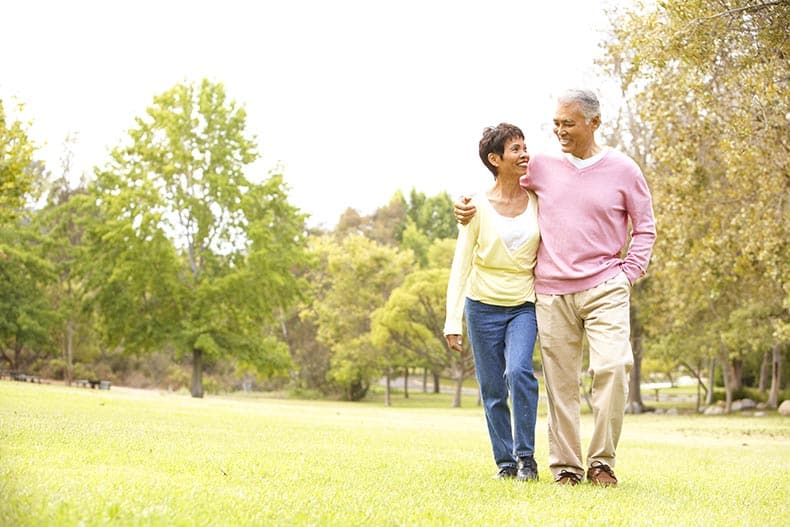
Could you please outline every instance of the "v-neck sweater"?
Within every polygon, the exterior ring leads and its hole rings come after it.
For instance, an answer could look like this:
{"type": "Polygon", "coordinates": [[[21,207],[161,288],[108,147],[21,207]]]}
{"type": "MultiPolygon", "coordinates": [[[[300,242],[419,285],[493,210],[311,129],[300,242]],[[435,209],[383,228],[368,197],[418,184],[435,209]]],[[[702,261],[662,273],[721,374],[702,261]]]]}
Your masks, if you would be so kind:
{"type": "Polygon", "coordinates": [[[471,198],[478,212],[466,226],[460,226],[447,291],[444,335],[462,334],[464,302],[467,297],[487,304],[508,307],[517,306],[529,301],[535,302],[534,278],[533,271],[535,266],[537,249],[540,242],[540,235],[538,227],[538,213],[539,205],[534,192],[529,192],[529,202],[523,216],[527,233],[526,241],[511,252],[501,236],[498,219],[499,214],[490,203],[485,193],[471,198]]]}
{"type": "Polygon", "coordinates": [[[535,291],[540,294],[569,294],[589,289],[617,275],[620,271],[624,272],[632,284],[646,272],[656,235],[656,230],[650,193],[641,169],[631,158],[609,147],[600,159],[588,166],[579,169],[565,155],[536,154],[531,158],[527,174],[521,178],[521,185],[535,192],[539,202],[538,221],[541,233],[541,244],[538,250],[535,272],[535,291]],[[632,225],[630,245],[628,243],[628,220],[632,225]],[[627,253],[621,254],[628,244],[627,253]]]}

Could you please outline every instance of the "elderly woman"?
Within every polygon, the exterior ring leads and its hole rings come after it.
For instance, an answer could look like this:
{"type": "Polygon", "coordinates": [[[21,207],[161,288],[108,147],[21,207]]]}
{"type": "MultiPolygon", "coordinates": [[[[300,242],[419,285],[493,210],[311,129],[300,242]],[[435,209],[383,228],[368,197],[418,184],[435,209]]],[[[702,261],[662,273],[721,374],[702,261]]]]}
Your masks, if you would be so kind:
{"type": "Polygon", "coordinates": [[[465,315],[494,458],[499,470],[494,478],[516,478],[522,481],[539,479],[534,455],[536,413],[538,401],[538,383],[533,371],[533,353],[537,331],[533,271],[540,239],[537,218],[537,197],[522,187],[518,180],[526,174],[529,157],[522,131],[514,125],[504,123],[485,129],[479,144],[480,159],[494,176],[494,184],[483,194],[472,198],[477,213],[467,226],[460,226],[447,293],[447,312],[444,332],[448,346],[459,351],[462,347],[462,322],[465,315]],[[508,395],[512,406],[512,421],[508,395]]]}

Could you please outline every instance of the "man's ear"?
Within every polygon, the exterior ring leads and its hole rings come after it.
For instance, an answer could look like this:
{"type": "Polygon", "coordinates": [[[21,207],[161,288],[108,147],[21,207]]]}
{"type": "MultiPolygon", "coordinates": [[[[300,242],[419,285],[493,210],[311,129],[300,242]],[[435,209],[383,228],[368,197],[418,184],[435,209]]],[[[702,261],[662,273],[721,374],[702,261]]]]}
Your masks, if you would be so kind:
{"type": "Polygon", "coordinates": [[[498,168],[499,163],[501,162],[501,157],[496,153],[492,152],[487,155],[487,158],[490,164],[498,168]]]}
{"type": "Polygon", "coordinates": [[[593,130],[597,130],[597,129],[601,124],[601,120],[600,115],[597,115],[592,118],[590,123],[593,130]]]}

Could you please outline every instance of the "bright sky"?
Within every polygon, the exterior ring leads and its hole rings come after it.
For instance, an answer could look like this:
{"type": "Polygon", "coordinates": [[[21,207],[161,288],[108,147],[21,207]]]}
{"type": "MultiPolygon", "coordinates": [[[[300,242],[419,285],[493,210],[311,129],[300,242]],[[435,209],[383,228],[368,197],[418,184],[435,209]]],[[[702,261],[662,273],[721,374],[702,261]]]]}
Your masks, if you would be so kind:
{"type": "Polygon", "coordinates": [[[207,79],[223,83],[229,96],[246,107],[248,132],[256,136],[263,160],[255,167],[259,175],[280,164],[290,189],[290,201],[312,216],[311,223],[331,228],[349,205],[366,215],[385,203],[399,189],[407,193],[413,188],[430,195],[446,190],[453,196],[488,186],[491,177],[477,157],[477,143],[483,128],[506,120],[523,128],[531,151],[554,148],[549,128],[556,94],[565,87],[598,87],[593,61],[608,24],[603,8],[618,2],[586,0],[555,2],[519,0],[334,0],[224,1],[180,0],[29,0],[4,2],[0,24],[0,95],[9,111],[12,97],[25,104],[23,117],[32,121],[31,135],[41,147],[38,156],[58,175],[66,134],[78,134],[73,150],[77,174],[107,162],[109,149],[120,144],[155,96],[178,83],[207,79]]]}

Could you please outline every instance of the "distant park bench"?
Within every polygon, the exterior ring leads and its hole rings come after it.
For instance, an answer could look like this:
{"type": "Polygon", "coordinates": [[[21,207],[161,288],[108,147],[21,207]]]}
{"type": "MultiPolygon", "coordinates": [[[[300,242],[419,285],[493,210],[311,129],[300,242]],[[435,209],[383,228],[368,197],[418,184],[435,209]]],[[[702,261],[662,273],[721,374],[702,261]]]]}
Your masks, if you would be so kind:
{"type": "Polygon", "coordinates": [[[23,382],[41,383],[41,377],[34,375],[28,375],[18,371],[12,370],[0,370],[0,379],[7,377],[12,380],[23,382]]]}
{"type": "Polygon", "coordinates": [[[90,379],[81,379],[74,381],[78,387],[82,387],[94,389],[110,390],[111,382],[106,380],[90,379]]]}

